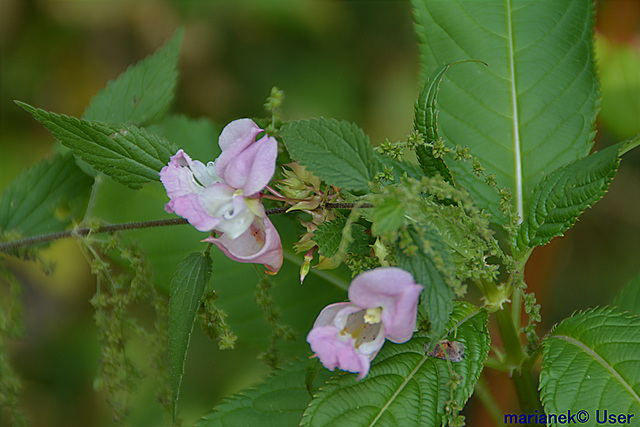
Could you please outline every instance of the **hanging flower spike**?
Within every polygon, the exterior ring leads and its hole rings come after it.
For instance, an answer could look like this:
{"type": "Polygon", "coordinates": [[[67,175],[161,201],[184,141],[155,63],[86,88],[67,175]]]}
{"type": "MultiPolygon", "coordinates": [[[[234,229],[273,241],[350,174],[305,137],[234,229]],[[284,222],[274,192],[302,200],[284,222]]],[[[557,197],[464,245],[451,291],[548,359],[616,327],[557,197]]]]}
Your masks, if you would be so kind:
{"type": "Polygon", "coordinates": [[[282,247],[278,233],[266,215],[258,194],[269,182],[274,175],[278,148],[276,139],[266,136],[256,140],[261,130],[251,119],[240,119],[228,124],[221,133],[219,143],[223,153],[213,162],[204,163],[192,159],[181,149],[171,158],[169,164],[160,171],[160,178],[167,191],[170,200],[165,206],[166,211],[183,217],[198,230],[205,232],[214,231],[218,237],[209,237],[203,240],[215,244],[230,258],[239,262],[264,264],[272,273],[277,273],[282,264],[282,247]]]}
{"type": "Polygon", "coordinates": [[[415,283],[411,274],[404,270],[393,267],[380,267],[358,275],[351,283],[348,293],[351,302],[336,303],[323,308],[307,338],[312,350],[326,368],[333,371],[337,367],[346,371],[358,373],[358,381],[366,376],[370,367],[370,363],[382,347],[386,338],[395,343],[404,343],[412,337],[416,324],[418,300],[423,287],[415,283]]]}

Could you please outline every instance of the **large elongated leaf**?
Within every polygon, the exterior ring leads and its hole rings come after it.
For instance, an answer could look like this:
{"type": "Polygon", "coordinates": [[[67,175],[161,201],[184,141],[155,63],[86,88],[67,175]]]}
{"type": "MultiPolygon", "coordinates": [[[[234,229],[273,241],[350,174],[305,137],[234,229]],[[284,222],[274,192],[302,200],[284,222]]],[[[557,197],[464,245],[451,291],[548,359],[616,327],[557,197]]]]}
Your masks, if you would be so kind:
{"type": "Polygon", "coordinates": [[[195,252],[188,255],[178,267],[174,275],[171,285],[169,334],[169,352],[171,367],[173,410],[175,418],[176,407],[183,375],[187,351],[191,334],[199,305],[204,291],[210,279],[212,271],[212,261],[208,254],[195,252]]]}
{"type": "Polygon", "coordinates": [[[321,368],[312,388],[305,385],[307,373],[305,367],[310,363],[306,361],[297,361],[287,365],[257,386],[233,396],[217,407],[196,424],[200,427],[233,426],[241,427],[270,426],[277,427],[298,426],[300,420],[311,399],[311,393],[317,391],[317,386],[322,386],[327,379],[331,376],[331,372],[321,368]]]}
{"type": "Polygon", "coordinates": [[[282,137],[291,157],[299,162],[327,183],[353,191],[359,191],[368,189],[368,184],[375,176],[377,163],[374,162],[374,153],[368,137],[359,127],[346,121],[320,118],[316,119],[289,122],[281,130],[282,137]]]}
{"type": "Polygon", "coordinates": [[[640,136],[634,139],[625,141],[559,168],[547,176],[537,186],[527,208],[524,222],[520,226],[517,237],[517,247],[521,251],[531,247],[548,243],[553,237],[561,235],[573,226],[579,215],[603,197],[615,175],[620,161],[620,154],[634,146],[640,144],[640,136]]]}
{"type": "MultiPolygon", "coordinates": [[[[343,374],[328,381],[311,403],[302,420],[301,425],[315,427],[341,425],[366,426],[415,426],[440,427],[445,411],[445,402],[449,400],[451,375],[447,361],[428,356],[424,350],[427,337],[415,335],[410,341],[404,344],[394,344],[387,342],[372,363],[371,370],[363,380],[357,381],[355,374],[343,374]]],[[[451,363],[453,370],[463,378],[453,393],[453,400],[462,407],[472,393],[475,383],[481,372],[489,350],[489,336],[487,332],[487,314],[468,304],[459,302],[456,306],[448,324],[449,332],[448,339],[462,343],[465,347],[465,358],[459,362],[451,363]]]]}
{"type": "MultiPolygon", "coordinates": [[[[422,75],[426,77],[444,64],[460,60],[476,59],[487,63],[488,67],[474,63],[451,68],[444,77],[438,97],[440,135],[450,144],[468,145],[490,174],[495,172],[498,186],[511,188],[518,213],[522,216],[535,184],[546,174],[562,165],[587,155],[591,146],[598,103],[598,90],[593,62],[593,2],[580,0],[554,1],[467,1],[413,0],[417,33],[419,38],[422,75]]],[[[453,162],[450,166],[455,180],[470,191],[480,206],[489,210],[497,222],[502,221],[497,194],[474,176],[467,165],[453,162]]]]}
{"type": "Polygon", "coordinates": [[[43,160],[34,166],[24,171],[2,190],[0,198],[0,231],[7,231],[14,230],[25,236],[30,236],[64,230],[74,218],[78,218],[84,209],[90,193],[93,179],[82,172],[76,165],[72,155],[58,156],[51,160],[43,160]]]}
{"type": "Polygon", "coordinates": [[[619,312],[613,309],[599,309],[578,313],[558,324],[544,340],[543,361],[540,384],[542,401],[547,414],[557,414],[585,410],[589,411],[591,425],[595,425],[594,421],[598,410],[601,420],[605,410],[610,414],[640,414],[640,318],[619,312]]]}
{"type": "Polygon", "coordinates": [[[21,102],[17,102],[20,106],[31,114],[39,121],[64,145],[71,148],[73,152],[89,164],[117,181],[134,189],[141,188],[143,184],[153,180],[159,181],[159,170],[167,164],[172,153],[168,142],[154,134],[132,125],[122,125],[106,124],[99,122],[91,122],[49,112],[31,106],[21,102]]]}
{"type": "Polygon", "coordinates": [[[143,125],[158,119],[167,111],[172,100],[178,76],[177,65],[183,32],[180,28],[167,43],[153,54],[129,68],[114,81],[110,81],[91,101],[83,115],[83,119],[90,121],[96,120],[114,123],[128,123],[143,125]]]}

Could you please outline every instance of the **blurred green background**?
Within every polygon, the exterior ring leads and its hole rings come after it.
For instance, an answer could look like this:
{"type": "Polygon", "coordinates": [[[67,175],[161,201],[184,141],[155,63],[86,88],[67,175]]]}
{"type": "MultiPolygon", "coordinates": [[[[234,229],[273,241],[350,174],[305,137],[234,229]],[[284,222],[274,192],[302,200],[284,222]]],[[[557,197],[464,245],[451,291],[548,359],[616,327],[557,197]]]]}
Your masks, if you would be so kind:
{"type": "MultiPolygon", "coordinates": [[[[195,118],[207,117],[220,126],[236,118],[263,115],[263,103],[273,85],[285,90],[284,120],[323,116],[358,122],[376,145],[385,139],[402,140],[412,129],[413,103],[418,90],[418,56],[409,1],[267,0],[115,0],[0,0],[0,189],[19,172],[49,154],[54,141],[49,133],[12,102],[17,99],[44,109],[79,117],[93,94],[130,65],[156,50],[181,25],[185,30],[180,61],[180,79],[172,111],[195,118]]],[[[93,389],[99,351],[89,301],[95,290],[95,281],[73,241],[60,241],[46,250],[47,257],[57,263],[54,276],[46,277],[34,265],[10,261],[24,287],[23,298],[26,333],[22,339],[11,343],[12,362],[22,379],[21,408],[34,426],[113,426],[103,395],[93,389]]],[[[525,273],[542,306],[541,334],[576,309],[606,305],[620,288],[639,272],[640,259],[640,151],[626,156],[606,198],[585,214],[567,236],[535,251],[525,273]]],[[[603,100],[595,149],[600,149],[640,131],[640,2],[614,0],[598,2],[597,47],[603,100]]],[[[191,425],[225,396],[257,382],[269,369],[255,357],[263,349],[260,340],[241,342],[234,352],[223,352],[196,327],[192,339],[180,404],[184,425],[191,425]]],[[[133,409],[128,423],[135,426],[164,425],[168,422],[153,399],[153,385],[145,382],[131,403],[133,409]]],[[[119,209],[121,220],[158,218],[146,215],[141,205],[157,203],[161,211],[162,190],[149,185],[138,202],[119,209]]],[[[240,319],[233,320],[233,295],[228,294],[231,325],[262,335],[258,309],[240,319]]],[[[279,283],[289,279],[293,287],[280,291],[290,299],[303,297],[293,264],[279,283]]],[[[478,404],[473,400],[467,409],[468,425],[486,425],[478,404]]],[[[222,265],[214,271],[213,288],[225,281],[232,264],[216,258],[222,265]]],[[[514,405],[511,391],[492,382],[507,410],[514,405]]],[[[319,291],[328,302],[342,294],[336,289],[319,291]]],[[[130,234],[135,239],[151,242],[148,231],[130,234]]],[[[162,283],[170,279],[172,264],[162,270],[162,283]]],[[[256,284],[252,266],[246,273],[252,277],[249,289],[256,284]]],[[[286,320],[290,323],[299,314],[289,313],[286,320]]],[[[304,336],[298,336],[299,348],[304,345],[304,336]]],[[[307,307],[313,316],[320,308],[307,307]]],[[[144,359],[143,347],[136,357],[144,359]]],[[[118,195],[119,186],[109,194],[118,195]]],[[[185,229],[170,232],[180,235],[185,229]]],[[[105,206],[115,202],[104,199],[105,206]]]]}

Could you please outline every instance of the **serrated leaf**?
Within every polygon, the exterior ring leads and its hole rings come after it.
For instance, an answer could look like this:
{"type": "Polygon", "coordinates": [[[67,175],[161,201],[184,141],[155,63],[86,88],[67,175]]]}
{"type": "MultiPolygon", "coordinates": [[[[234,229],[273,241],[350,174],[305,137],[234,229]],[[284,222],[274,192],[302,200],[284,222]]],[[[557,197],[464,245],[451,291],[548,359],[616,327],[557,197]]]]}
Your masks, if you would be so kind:
{"type": "Polygon", "coordinates": [[[159,170],[169,162],[172,151],[169,143],[156,135],[148,132],[144,129],[129,125],[114,125],[97,122],[91,122],[42,110],[21,102],[16,102],[24,109],[31,114],[39,121],[64,145],[71,148],[73,152],[89,164],[118,182],[128,186],[133,189],[139,189],[144,184],[152,180],[159,181],[159,170]]]}
{"type": "Polygon", "coordinates": [[[640,318],[621,313],[613,309],[608,308],[580,312],[563,321],[553,329],[543,341],[543,358],[540,379],[541,398],[547,414],[565,414],[570,410],[574,413],[580,410],[587,410],[591,417],[590,421],[594,421],[598,410],[601,418],[605,410],[614,414],[640,414],[640,318]]]}
{"type": "Polygon", "coordinates": [[[169,355],[171,367],[173,413],[175,417],[180,388],[184,371],[185,362],[191,334],[199,305],[205,288],[209,282],[212,272],[212,261],[209,255],[198,252],[192,252],[178,266],[172,280],[171,286],[169,310],[170,315],[169,326],[169,355]]]}
{"type": "Polygon", "coordinates": [[[178,76],[177,65],[183,33],[182,29],[178,29],[170,40],[153,54],[134,65],[130,67],[114,81],[110,81],[105,88],[92,98],[82,117],[88,121],[101,121],[113,123],[129,123],[139,125],[143,125],[160,119],[167,111],[173,98],[178,76]]]}
{"type": "MultiPolygon", "coordinates": [[[[515,210],[522,218],[534,187],[544,175],[565,164],[586,156],[592,145],[599,96],[592,49],[593,33],[593,2],[581,0],[554,2],[500,2],[412,0],[420,51],[421,73],[424,78],[440,65],[460,60],[478,59],[489,65],[473,64],[452,68],[447,72],[438,95],[438,127],[440,135],[451,146],[468,146],[489,174],[495,173],[498,187],[509,187],[514,197],[515,210]]],[[[491,213],[494,221],[504,222],[496,192],[474,175],[469,166],[463,162],[452,162],[449,166],[457,184],[468,190],[478,205],[491,213]]]]}
{"type": "Polygon", "coordinates": [[[430,79],[424,85],[414,106],[414,129],[422,134],[424,138],[424,142],[429,145],[421,144],[416,147],[416,152],[419,163],[425,176],[431,177],[438,174],[448,182],[453,183],[453,178],[448,167],[442,158],[434,157],[431,145],[439,139],[437,124],[437,116],[436,99],[440,84],[445,72],[453,64],[447,64],[440,67],[430,79]]]}
{"type": "MultiPolygon", "coordinates": [[[[305,367],[309,361],[296,361],[285,366],[256,387],[251,388],[231,397],[217,407],[197,423],[198,427],[235,426],[242,427],[269,426],[278,427],[297,426],[307,406],[311,400],[311,396],[306,384],[307,371],[305,367]]],[[[313,384],[320,386],[331,376],[331,372],[321,368],[313,384]]],[[[313,391],[318,389],[314,386],[313,391]]]]}
{"type": "Polygon", "coordinates": [[[413,276],[416,282],[425,287],[421,294],[419,310],[422,315],[429,319],[431,325],[430,336],[432,341],[440,337],[444,331],[453,306],[454,295],[449,275],[452,270],[449,253],[443,245],[439,243],[439,237],[435,231],[429,227],[423,225],[419,231],[412,226],[408,230],[411,242],[417,249],[414,254],[410,255],[398,247],[396,251],[396,259],[399,267],[409,271],[413,276]],[[424,244],[431,245],[434,249],[431,253],[424,250],[424,244]],[[439,256],[438,260],[434,259],[434,254],[439,256]]]}
{"type": "MultiPolygon", "coordinates": [[[[424,348],[429,338],[416,334],[409,342],[402,344],[386,343],[372,363],[370,371],[364,379],[357,381],[355,374],[342,374],[329,380],[312,401],[302,420],[301,425],[315,427],[341,425],[370,426],[379,425],[418,426],[440,427],[445,411],[445,402],[450,399],[450,386],[451,374],[447,361],[428,356],[424,348]]],[[[448,339],[462,343],[465,347],[465,357],[461,362],[451,363],[453,370],[463,378],[453,393],[454,401],[462,407],[472,393],[476,382],[481,372],[489,350],[489,335],[487,331],[487,313],[463,302],[457,302],[448,324],[448,339]]]]}
{"type": "Polygon", "coordinates": [[[580,215],[604,196],[617,171],[620,160],[620,153],[629,144],[625,141],[559,168],[550,174],[536,186],[526,211],[525,219],[520,226],[516,240],[517,247],[521,252],[530,248],[548,243],[553,237],[560,236],[572,227],[580,215]]]}
{"type": "Polygon", "coordinates": [[[82,172],[77,166],[72,155],[68,154],[56,157],[51,160],[43,160],[21,173],[3,189],[0,198],[0,231],[16,231],[24,236],[31,236],[44,233],[49,233],[63,230],[70,225],[72,220],[81,216],[85,208],[93,183],[93,179],[82,172]]]}
{"type": "MultiPolygon", "coordinates": [[[[333,257],[338,251],[343,238],[343,231],[347,222],[347,218],[339,218],[334,220],[325,222],[319,225],[317,229],[314,233],[313,241],[319,246],[319,252],[326,257],[333,257]]],[[[355,254],[360,254],[364,247],[368,247],[369,239],[365,232],[365,227],[359,224],[351,224],[351,241],[346,252],[351,252],[355,254]]]]}
{"type": "Polygon", "coordinates": [[[284,143],[292,158],[297,161],[324,181],[332,185],[352,191],[363,191],[368,189],[368,182],[372,180],[376,173],[376,167],[373,150],[368,137],[357,125],[344,121],[338,121],[334,119],[315,118],[308,121],[304,120],[289,122],[280,130],[284,143]]]}
{"type": "Polygon", "coordinates": [[[614,299],[612,303],[613,306],[617,306],[620,311],[625,311],[640,316],[640,275],[638,275],[620,291],[614,299]]]}

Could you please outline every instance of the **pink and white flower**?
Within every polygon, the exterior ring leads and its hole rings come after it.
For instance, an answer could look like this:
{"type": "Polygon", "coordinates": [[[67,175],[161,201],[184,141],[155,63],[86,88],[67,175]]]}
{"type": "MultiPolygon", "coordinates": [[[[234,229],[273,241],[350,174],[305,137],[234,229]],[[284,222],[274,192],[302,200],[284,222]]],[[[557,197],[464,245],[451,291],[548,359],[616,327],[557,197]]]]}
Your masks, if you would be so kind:
{"type": "Polygon", "coordinates": [[[351,283],[348,292],[350,302],[342,302],[329,305],[322,310],[307,337],[312,350],[326,368],[333,371],[337,367],[346,371],[359,373],[358,380],[366,376],[370,367],[370,363],[382,347],[386,338],[395,343],[403,343],[411,338],[415,329],[419,296],[424,286],[416,284],[411,274],[404,270],[394,267],[381,267],[359,274],[351,283]]]}
{"type": "Polygon", "coordinates": [[[273,177],[278,150],[277,140],[266,135],[256,139],[262,131],[251,119],[239,119],[228,124],[223,130],[218,140],[223,153],[213,162],[204,163],[191,159],[181,148],[170,160],[169,164],[160,171],[160,178],[171,200],[165,205],[165,210],[183,217],[198,230],[206,232],[213,231],[218,235],[203,240],[215,244],[231,259],[240,262],[264,264],[271,272],[277,272],[282,264],[282,247],[278,233],[266,214],[260,200],[260,193],[273,177]]]}

